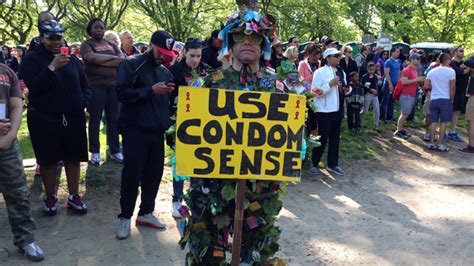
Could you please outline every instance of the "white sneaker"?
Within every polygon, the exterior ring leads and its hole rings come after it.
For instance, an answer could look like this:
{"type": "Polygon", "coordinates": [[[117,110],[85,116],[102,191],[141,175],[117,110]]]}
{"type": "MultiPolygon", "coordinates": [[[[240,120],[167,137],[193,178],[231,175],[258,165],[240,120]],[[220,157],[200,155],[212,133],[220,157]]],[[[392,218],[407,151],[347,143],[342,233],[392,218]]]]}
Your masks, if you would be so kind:
{"type": "Polygon", "coordinates": [[[100,153],[92,153],[91,156],[90,163],[94,165],[100,165],[100,153]]]}
{"type": "Polygon", "coordinates": [[[149,213],[149,214],[138,216],[136,220],[136,224],[138,227],[138,225],[151,227],[159,229],[165,229],[166,227],[166,225],[164,223],[160,222],[158,218],[153,215],[153,213],[149,213]]]}
{"type": "Polygon", "coordinates": [[[123,153],[115,153],[117,154],[112,154],[111,157],[114,161],[120,164],[122,164],[124,160],[124,158],[122,154],[123,153]]]}
{"type": "Polygon", "coordinates": [[[131,219],[121,218],[119,218],[119,223],[118,223],[116,231],[116,235],[117,239],[125,239],[129,236],[131,225],[131,219]]]}
{"type": "Polygon", "coordinates": [[[42,261],[44,258],[44,254],[42,249],[34,242],[31,243],[20,247],[20,251],[31,261],[36,262],[42,261]]]}
{"type": "Polygon", "coordinates": [[[178,201],[176,202],[172,202],[172,216],[175,218],[179,218],[177,219],[183,218],[183,217],[179,211],[180,207],[181,209],[182,203],[178,201]]]}
{"type": "Polygon", "coordinates": [[[424,141],[430,141],[430,133],[424,133],[423,138],[424,141]]]}

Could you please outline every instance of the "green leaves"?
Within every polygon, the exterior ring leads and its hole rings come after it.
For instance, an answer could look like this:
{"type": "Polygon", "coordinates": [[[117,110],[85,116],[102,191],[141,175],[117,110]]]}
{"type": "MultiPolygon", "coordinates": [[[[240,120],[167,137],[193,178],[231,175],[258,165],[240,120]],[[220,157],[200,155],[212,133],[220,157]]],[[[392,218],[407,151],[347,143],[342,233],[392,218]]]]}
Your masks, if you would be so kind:
{"type": "Polygon", "coordinates": [[[230,224],[231,218],[227,215],[217,215],[213,220],[214,224],[216,225],[219,230],[230,224]]]}
{"type": "Polygon", "coordinates": [[[233,200],[235,197],[235,187],[234,187],[230,185],[226,185],[225,187],[224,185],[223,193],[224,199],[227,201],[233,200]]]}

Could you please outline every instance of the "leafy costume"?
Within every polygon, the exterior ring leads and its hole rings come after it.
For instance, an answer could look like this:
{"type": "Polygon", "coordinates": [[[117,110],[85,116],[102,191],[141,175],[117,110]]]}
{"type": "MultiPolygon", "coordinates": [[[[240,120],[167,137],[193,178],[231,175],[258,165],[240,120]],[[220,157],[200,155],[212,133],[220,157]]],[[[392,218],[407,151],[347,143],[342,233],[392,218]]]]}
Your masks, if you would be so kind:
{"type": "MultiPolygon", "coordinates": [[[[183,237],[180,242],[182,249],[189,243],[190,250],[187,255],[187,262],[191,265],[226,265],[231,257],[224,253],[231,250],[229,238],[233,231],[233,220],[235,208],[235,190],[236,180],[206,179],[191,178],[190,192],[185,196],[185,200],[191,211],[192,215],[188,218],[183,237]]],[[[275,225],[276,217],[283,206],[279,196],[285,193],[285,186],[282,182],[248,180],[244,204],[244,223],[242,237],[241,261],[245,263],[260,265],[268,262],[279,249],[278,240],[281,230],[275,225]]],[[[236,90],[276,92],[276,76],[268,73],[263,69],[256,73],[248,76],[244,85],[241,81],[241,72],[230,68],[222,72],[223,79],[219,80],[213,79],[208,85],[213,88],[236,90]]]]}
{"type": "MultiPolygon", "coordinates": [[[[184,249],[188,243],[189,251],[186,257],[186,264],[191,265],[229,265],[234,222],[236,181],[227,179],[204,179],[192,178],[189,192],[185,197],[185,201],[191,212],[191,216],[185,211],[181,212],[187,219],[180,245],[184,249]]],[[[270,265],[271,262],[275,262],[274,255],[279,249],[278,241],[281,231],[275,224],[276,218],[283,206],[279,196],[286,193],[286,185],[280,182],[271,181],[247,180],[244,203],[244,212],[241,254],[241,263],[252,265],[270,265]]],[[[211,72],[206,82],[205,87],[233,90],[274,92],[290,92],[291,88],[286,85],[287,81],[279,81],[273,69],[263,68],[253,74],[249,65],[244,64],[241,70],[235,70],[231,67],[222,71],[211,72]]],[[[258,34],[264,37],[262,48],[265,60],[270,59],[270,43],[268,37],[269,32],[274,26],[268,16],[263,16],[256,12],[249,6],[241,7],[241,11],[232,14],[228,23],[219,34],[219,39],[221,43],[220,59],[229,56],[228,40],[233,32],[243,32],[247,34],[258,34]]]]}

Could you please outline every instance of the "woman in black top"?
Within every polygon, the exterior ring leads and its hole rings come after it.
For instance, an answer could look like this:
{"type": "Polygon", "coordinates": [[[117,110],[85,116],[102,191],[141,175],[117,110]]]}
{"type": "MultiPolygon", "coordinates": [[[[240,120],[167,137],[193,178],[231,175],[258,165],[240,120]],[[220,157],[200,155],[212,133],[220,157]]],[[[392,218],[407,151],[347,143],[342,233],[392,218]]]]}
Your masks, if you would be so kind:
{"type": "MultiPolygon", "coordinates": [[[[202,45],[200,41],[195,39],[189,39],[184,46],[184,56],[182,60],[171,67],[169,71],[173,74],[174,80],[175,88],[172,92],[170,101],[172,106],[171,110],[172,114],[176,113],[177,99],[179,86],[203,87],[203,79],[207,74],[206,70],[211,67],[201,61],[202,49],[202,45]]],[[[172,215],[177,218],[182,218],[182,217],[178,210],[181,206],[183,191],[183,181],[176,181],[173,177],[172,215]]],[[[174,150],[174,142],[167,136],[167,142],[174,150]]]]}
{"type": "Polygon", "coordinates": [[[12,48],[6,45],[5,44],[2,48],[2,54],[0,57],[0,63],[2,63],[8,66],[16,73],[18,72],[18,67],[19,65],[17,59],[13,56],[11,52],[12,48]]]}
{"type": "Polygon", "coordinates": [[[85,74],[78,59],[59,52],[64,43],[62,35],[63,30],[60,24],[55,21],[41,22],[39,27],[40,31],[41,45],[25,56],[21,65],[21,74],[30,92],[27,119],[30,135],[37,161],[41,166],[41,173],[45,189],[44,212],[49,215],[55,215],[57,211],[56,205],[57,201],[55,184],[56,186],[57,163],[62,160],[65,166],[69,189],[68,206],[80,213],[87,213],[87,208],[79,195],[80,161],[87,161],[87,149],[86,122],[84,109],[91,94],[85,74]]]}
{"type": "Polygon", "coordinates": [[[344,56],[345,57],[341,58],[340,65],[339,65],[344,71],[346,75],[347,81],[349,84],[349,77],[350,73],[355,72],[353,71],[358,72],[357,64],[356,63],[352,58],[353,50],[351,46],[344,46],[342,49],[344,56]]]}

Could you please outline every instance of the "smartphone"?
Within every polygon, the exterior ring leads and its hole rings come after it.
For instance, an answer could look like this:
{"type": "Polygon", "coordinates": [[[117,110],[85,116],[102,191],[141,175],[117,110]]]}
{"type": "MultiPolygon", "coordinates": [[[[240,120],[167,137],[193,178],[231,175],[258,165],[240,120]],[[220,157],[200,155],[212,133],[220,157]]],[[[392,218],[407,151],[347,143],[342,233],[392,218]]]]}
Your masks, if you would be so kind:
{"type": "Polygon", "coordinates": [[[64,54],[68,55],[69,53],[69,48],[67,47],[61,47],[60,50],[60,54],[64,54]]]}

